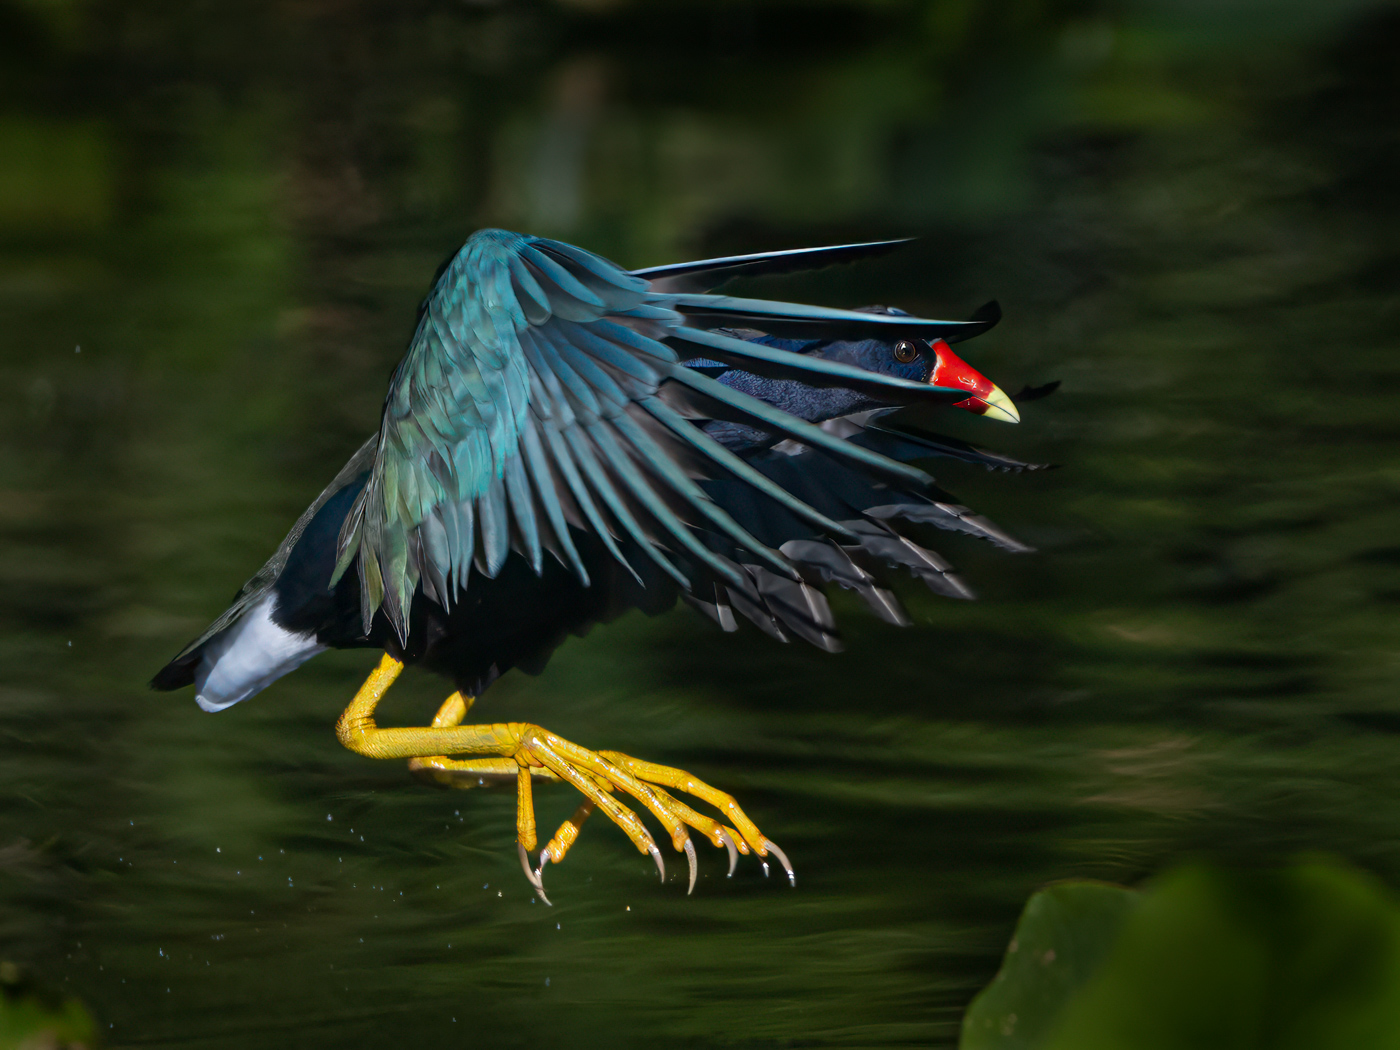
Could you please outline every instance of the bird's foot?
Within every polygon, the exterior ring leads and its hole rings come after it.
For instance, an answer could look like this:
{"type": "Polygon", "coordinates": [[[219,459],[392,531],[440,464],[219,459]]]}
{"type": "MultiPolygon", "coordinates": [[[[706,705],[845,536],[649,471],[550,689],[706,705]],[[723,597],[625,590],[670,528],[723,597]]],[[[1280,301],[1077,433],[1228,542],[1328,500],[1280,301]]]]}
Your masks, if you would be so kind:
{"type": "Polygon", "coordinates": [[[528,722],[462,726],[472,702],[458,693],[448,698],[429,727],[379,728],[373,711],[403,667],[402,662],[386,654],[337,722],[337,736],[347,748],[370,757],[411,759],[410,769],[433,782],[470,787],[515,776],[518,796],[517,813],[518,846],[525,874],[545,902],[542,874],[545,864],[561,862],[590,812],[599,808],[624,831],[641,852],[651,855],[664,881],[664,859],[651,833],[634,811],[618,799],[625,794],[640,803],[663,825],[675,850],[687,854],[690,892],[698,875],[696,855],[689,828],[729,851],[731,874],[739,851],[776,856],[795,885],[795,877],[785,855],[759,831],[731,796],[678,769],[645,762],[617,752],[593,752],[528,722]],[[532,784],[536,778],[564,780],[585,796],[585,802],[540,851],[537,867],[531,868],[528,853],[537,846],[532,784]],[[706,817],[671,795],[667,789],[684,792],[715,806],[731,825],[706,817]]]}
{"type": "MultiPolygon", "coordinates": [[[[763,859],[772,854],[795,885],[795,874],[785,854],[756,827],[731,795],[716,789],[683,770],[643,761],[615,751],[592,752],[534,725],[512,725],[520,743],[511,757],[454,759],[444,756],[414,758],[409,765],[414,774],[437,785],[464,789],[516,780],[518,841],[523,871],[544,900],[544,866],[561,862],[577,838],[585,820],[599,808],[625,832],[641,852],[650,854],[664,880],[664,860],[651,834],[631,808],[617,800],[619,792],[635,798],[663,824],[676,850],[686,853],[689,871],[688,893],[693,890],[697,874],[697,857],[688,829],[695,830],[715,846],[728,850],[729,874],[733,875],[739,854],[757,853],[763,859]],[[580,806],[559,828],[540,851],[534,867],[528,855],[537,843],[533,803],[533,780],[566,780],[586,797],[580,806]],[[689,794],[715,807],[731,824],[706,816],[672,795],[668,789],[689,794]]],[[[450,725],[465,715],[466,708],[454,696],[445,703],[433,725],[450,725]]]]}
{"type": "Polygon", "coordinates": [[[665,862],[651,834],[634,811],[617,799],[620,794],[629,795],[652,813],[669,834],[673,847],[686,855],[688,866],[688,893],[693,891],[697,875],[697,856],[689,831],[694,829],[716,846],[728,850],[732,875],[739,852],[776,857],[795,886],[795,874],[784,853],[758,829],[733,798],[684,771],[643,761],[614,751],[592,752],[537,726],[522,726],[520,750],[512,757],[518,764],[518,844],[525,875],[544,899],[543,872],[547,863],[559,864],[577,838],[584,821],[595,809],[601,810],[627,834],[640,851],[651,855],[664,882],[665,862]],[[570,783],[586,797],[583,805],[561,826],[540,851],[535,868],[530,866],[528,853],[536,844],[531,781],[534,767],[570,783]],[[666,788],[684,792],[710,804],[732,822],[731,826],[700,813],[673,796],[666,788]]]}
{"type": "MultiPolygon", "coordinates": [[[[791,884],[795,886],[795,873],[784,852],[761,833],[732,796],[715,788],[684,770],[640,760],[619,752],[603,751],[599,755],[619,768],[626,770],[648,786],[662,804],[678,819],[710,840],[713,845],[727,849],[729,856],[729,876],[733,875],[739,853],[748,855],[751,851],[766,859],[771,853],[782,866],[791,884]],[[665,788],[684,792],[712,805],[733,822],[733,828],[698,812],[669,793],[665,788]]],[[[764,873],[768,874],[768,864],[763,862],[764,873]]]]}

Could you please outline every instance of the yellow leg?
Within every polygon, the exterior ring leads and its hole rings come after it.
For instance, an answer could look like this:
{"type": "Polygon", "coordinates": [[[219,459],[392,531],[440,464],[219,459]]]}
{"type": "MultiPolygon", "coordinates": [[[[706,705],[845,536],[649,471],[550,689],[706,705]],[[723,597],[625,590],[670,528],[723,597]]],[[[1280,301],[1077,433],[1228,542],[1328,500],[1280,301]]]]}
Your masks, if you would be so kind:
{"type": "MultiPolygon", "coordinates": [[[[408,761],[408,769],[421,781],[445,788],[468,789],[479,787],[499,786],[516,781],[518,765],[512,758],[497,758],[454,759],[440,755],[413,758],[408,761]]],[[[441,706],[431,722],[432,727],[455,726],[461,724],[475,700],[455,691],[441,706]]],[[[557,781],[558,777],[544,767],[534,767],[530,770],[536,778],[557,781]]]]}
{"type": "Polygon", "coordinates": [[[412,758],[411,768],[443,783],[444,776],[456,784],[458,775],[499,778],[515,772],[518,796],[518,842],[526,875],[543,896],[541,873],[545,862],[561,860],[592,808],[600,809],[626,833],[640,851],[652,855],[664,881],[664,862],[650,833],[635,814],[614,796],[620,790],[645,805],[669,832],[674,848],[687,854],[692,891],[696,873],[695,853],[686,826],[694,827],[716,844],[729,847],[732,861],[736,843],[746,853],[745,843],[764,857],[771,851],[781,859],[791,879],[793,871],[780,850],[761,834],[732,798],[680,770],[640,761],[615,752],[596,754],[528,722],[461,726],[472,701],[455,693],[443,704],[430,727],[379,728],[374,719],[375,709],[404,666],[386,654],[358,691],[337,723],[337,736],[345,747],[372,758],[412,758]],[[536,777],[565,780],[585,796],[586,803],[559,830],[540,855],[540,867],[531,872],[525,852],[536,844],[531,781],[536,777]],[[689,792],[719,807],[742,831],[734,831],[692,810],[669,795],[661,785],[689,792]],[[450,759],[448,755],[470,755],[473,759],[450,759]]]}
{"type": "MultiPolygon", "coordinates": [[[[681,770],[640,761],[617,752],[599,752],[601,757],[630,769],[640,779],[648,783],[662,804],[680,820],[704,834],[715,846],[727,848],[729,856],[729,875],[733,875],[739,853],[748,854],[751,850],[739,832],[699,813],[674,798],[658,786],[663,783],[697,795],[727,811],[731,810],[752,836],[759,836],[757,828],[749,821],[732,796],[719,792],[681,770]]],[[[451,759],[444,755],[409,760],[409,770],[424,781],[440,786],[462,789],[501,784],[516,779],[518,767],[512,759],[451,759]]],[[[540,863],[559,863],[576,840],[583,824],[595,807],[586,799],[570,818],[562,824],[543,851],[540,863]]],[[[437,727],[461,724],[475,700],[455,691],[441,705],[430,725],[437,727]]],[[[556,776],[543,767],[533,767],[530,772],[540,779],[557,780],[556,776]]],[[[603,780],[598,786],[610,791],[610,784],[603,780]]]]}
{"type": "Polygon", "coordinates": [[[474,703],[475,697],[465,697],[459,690],[450,695],[440,707],[430,724],[434,727],[453,726],[461,724],[474,703]]]}

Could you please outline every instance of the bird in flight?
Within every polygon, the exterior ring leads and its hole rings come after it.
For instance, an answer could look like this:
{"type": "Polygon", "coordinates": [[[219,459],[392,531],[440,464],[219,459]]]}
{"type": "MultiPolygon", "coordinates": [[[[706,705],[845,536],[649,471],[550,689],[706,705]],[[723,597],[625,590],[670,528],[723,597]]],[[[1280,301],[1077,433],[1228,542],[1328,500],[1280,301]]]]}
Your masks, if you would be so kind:
{"type": "Polygon", "coordinates": [[[652,615],[683,599],[732,632],[741,616],[782,642],[793,636],[832,652],[841,645],[822,586],[850,588],[890,624],[909,622],[881,575],[890,568],[906,568],[941,595],[972,597],[945,560],[906,534],[914,524],[977,535],[1013,552],[1029,549],[937,487],[911,460],[938,455],[1015,471],[1033,466],[953,439],[887,426],[886,415],[901,405],[932,402],[1015,423],[1019,412],[1004,392],[954,354],[950,344],[987,330],[1000,316],[993,303],[966,321],[929,320],[891,308],[836,309],[715,294],[712,289],[734,277],[787,272],[881,254],[904,242],[888,241],[713,259],[633,271],[560,241],[487,228],[475,233],[439,271],[387,393],[378,430],[357,451],[221,616],[154,677],[157,690],[195,685],[198,706],[214,713],[246,699],[327,648],[373,648],[385,653],[337,722],[339,741],[363,756],[404,759],[422,779],[459,788],[513,780],[517,790],[517,845],[525,875],[544,900],[543,870],[564,858],[590,812],[601,809],[665,875],[663,855],[636,810],[649,811],[697,876],[692,831],[728,852],[731,875],[739,853],[772,856],[795,879],[787,857],[728,794],[683,771],[613,751],[593,751],[529,723],[464,724],[476,699],[507,669],[538,673],[562,640],[637,607],[652,615]],[[441,673],[456,686],[428,727],[379,727],[374,709],[407,663],[441,673]],[[535,780],[566,782],[583,795],[582,804],[539,851],[532,792],[535,780]],[[712,805],[719,820],[693,809],[680,795],[712,805]]]}

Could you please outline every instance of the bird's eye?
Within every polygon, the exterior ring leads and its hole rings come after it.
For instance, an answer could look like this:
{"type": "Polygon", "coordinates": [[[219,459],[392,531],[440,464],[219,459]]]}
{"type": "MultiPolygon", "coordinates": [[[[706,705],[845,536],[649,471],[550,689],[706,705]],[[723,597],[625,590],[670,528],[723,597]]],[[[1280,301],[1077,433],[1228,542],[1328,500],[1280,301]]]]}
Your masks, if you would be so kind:
{"type": "Polygon", "coordinates": [[[896,344],[893,351],[895,359],[901,363],[908,363],[914,361],[918,355],[918,350],[914,343],[904,339],[896,344]]]}

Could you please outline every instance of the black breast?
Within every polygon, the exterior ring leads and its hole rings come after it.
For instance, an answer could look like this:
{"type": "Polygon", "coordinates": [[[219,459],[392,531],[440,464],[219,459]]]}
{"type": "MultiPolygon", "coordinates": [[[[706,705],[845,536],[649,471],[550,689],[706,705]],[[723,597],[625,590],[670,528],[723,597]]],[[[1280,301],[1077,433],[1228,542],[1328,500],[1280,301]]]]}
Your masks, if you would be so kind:
{"type": "Polygon", "coordinates": [[[358,567],[353,564],[332,591],[329,587],[341,525],[364,482],[363,477],[331,498],[307,524],[275,585],[278,602],[274,620],[291,631],[315,633],[320,643],[336,648],[382,648],[408,663],[420,664],[451,679],[466,695],[477,696],[505,671],[516,667],[533,674],[542,670],[552,652],[571,634],[582,635],[594,624],[608,622],[633,607],[654,615],[674,605],[677,587],[659,573],[639,550],[628,552],[644,583],[640,584],[589,534],[574,530],[573,539],[590,573],[591,587],[582,587],[572,573],[551,556],[545,555],[540,575],[520,554],[512,553],[494,580],[473,572],[469,587],[447,611],[418,592],[413,602],[408,643],[401,646],[381,611],[376,615],[368,637],[361,630],[358,567]]]}
{"type": "Polygon", "coordinates": [[[522,556],[512,553],[494,580],[473,573],[468,590],[448,612],[419,594],[415,599],[408,647],[402,656],[408,662],[417,662],[452,679],[465,694],[477,696],[507,669],[518,668],[533,675],[542,671],[550,655],[570,635],[583,635],[595,624],[610,622],[632,607],[653,615],[671,608],[678,592],[676,586],[654,570],[639,551],[630,559],[643,575],[644,588],[591,537],[576,531],[573,536],[591,576],[591,587],[581,586],[571,571],[547,554],[539,576],[522,556]]]}

